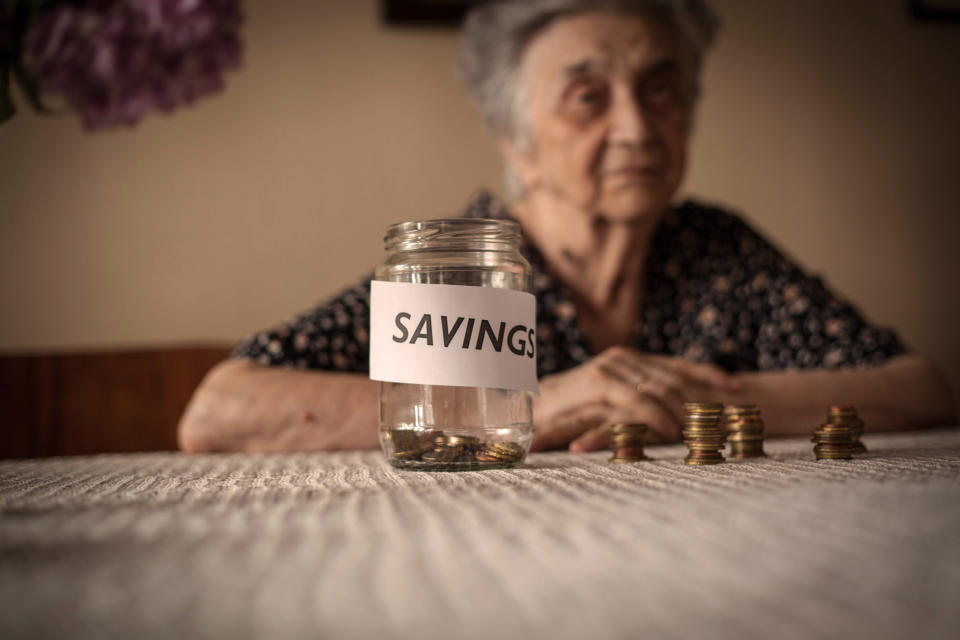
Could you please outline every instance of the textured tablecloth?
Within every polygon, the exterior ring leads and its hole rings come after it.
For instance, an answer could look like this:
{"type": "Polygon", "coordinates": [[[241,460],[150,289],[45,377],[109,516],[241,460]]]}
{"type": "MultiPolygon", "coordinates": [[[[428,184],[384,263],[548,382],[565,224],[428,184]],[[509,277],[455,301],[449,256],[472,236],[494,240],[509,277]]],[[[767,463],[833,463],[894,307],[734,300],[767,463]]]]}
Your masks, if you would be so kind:
{"type": "Polygon", "coordinates": [[[865,437],[872,453],[852,462],[813,462],[809,440],[768,441],[769,460],[701,468],[683,466],[681,446],[650,448],[655,461],[630,465],[608,465],[609,453],[533,455],[524,469],[453,474],[393,471],[376,451],[323,454],[191,456],[161,453],[0,462],[0,636],[7,638],[182,638],[772,638],[960,638],[960,430],[865,437]]]}

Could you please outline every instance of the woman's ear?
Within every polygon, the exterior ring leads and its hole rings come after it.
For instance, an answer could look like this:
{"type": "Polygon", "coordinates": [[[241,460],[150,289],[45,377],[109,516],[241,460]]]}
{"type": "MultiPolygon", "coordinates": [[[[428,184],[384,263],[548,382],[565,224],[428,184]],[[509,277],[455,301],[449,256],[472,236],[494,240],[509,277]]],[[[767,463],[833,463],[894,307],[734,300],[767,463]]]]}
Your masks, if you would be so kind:
{"type": "Polygon", "coordinates": [[[534,160],[532,151],[523,151],[515,142],[502,137],[498,142],[500,151],[513,174],[522,182],[524,189],[528,192],[536,189],[539,183],[539,176],[534,160]]]}

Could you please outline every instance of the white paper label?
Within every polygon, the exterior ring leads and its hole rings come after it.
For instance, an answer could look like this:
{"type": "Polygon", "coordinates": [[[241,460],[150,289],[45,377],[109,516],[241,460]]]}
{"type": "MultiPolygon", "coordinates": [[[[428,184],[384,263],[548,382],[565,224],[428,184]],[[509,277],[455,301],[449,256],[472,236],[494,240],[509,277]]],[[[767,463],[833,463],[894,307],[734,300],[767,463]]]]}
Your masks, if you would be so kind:
{"type": "Polygon", "coordinates": [[[398,283],[371,281],[370,377],[375,380],[419,384],[515,389],[537,392],[535,318],[537,301],[532,293],[488,287],[435,284],[398,283]]]}

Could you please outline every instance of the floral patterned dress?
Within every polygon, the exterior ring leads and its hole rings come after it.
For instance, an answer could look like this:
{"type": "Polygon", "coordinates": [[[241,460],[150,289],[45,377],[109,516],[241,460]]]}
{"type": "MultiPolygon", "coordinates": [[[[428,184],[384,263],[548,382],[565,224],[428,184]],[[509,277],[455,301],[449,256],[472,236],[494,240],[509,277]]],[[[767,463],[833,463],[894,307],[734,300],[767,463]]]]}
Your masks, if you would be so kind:
{"type": "MultiPolygon", "coordinates": [[[[808,275],[734,214],[688,200],[667,213],[656,230],[647,260],[644,302],[628,345],[643,352],[679,356],[693,361],[713,363],[728,371],[745,371],[875,366],[906,350],[894,332],[870,325],[853,307],[826,288],[819,278],[808,275]]],[[[235,347],[234,356],[252,358],[261,364],[358,373],[368,373],[370,276],[328,301],[275,328],[251,335],[235,347]]],[[[541,377],[582,364],[594,356],[578,320],[577,311],[565,286],[551,275],[540,252],[528,242],[521,250],[532,266],[532,287],[537,299],[537,369],[541,377]]],[[[510,218],[510,212],[487,192],[480,192],[472,198],[463,214],[468,217],[510,218]]]]}

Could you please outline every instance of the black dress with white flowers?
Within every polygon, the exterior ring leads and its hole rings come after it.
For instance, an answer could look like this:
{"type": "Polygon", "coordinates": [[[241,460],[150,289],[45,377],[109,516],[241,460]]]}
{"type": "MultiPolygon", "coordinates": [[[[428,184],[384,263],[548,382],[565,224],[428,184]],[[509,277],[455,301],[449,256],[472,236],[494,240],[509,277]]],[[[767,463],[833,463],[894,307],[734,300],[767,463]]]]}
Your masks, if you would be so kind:
{"type": "MultiPolygon", "coordinates": [[[[647,263],[643,305],[629,345],[643,352],[681,356],[692,361],[713,363],[728,371],[861,367],[874,366],[906,350],[892,331],[872,326],[849,304],[830,292],[819,279],[806,274],[739,218],[723,210],[688,201],[667,213],[655,233],[647,263]]],[[[262,364],[361,373],[368,372],[370,277],[330,300],[276,328],[250,336],[236,347],[234,356],[252,358],[262,364]]],[[[521,250],[532,266],[533,291],[537,298],[537,374],[544,376],[574,367],[594,356],[578,322],[576,309],[563,285],[548,272],[543,256],[529,243],[521,250]]],[[[480,192],[469,202],[465,217],[510,218],[509,212],[488,193],[480,192]]]]}

